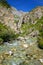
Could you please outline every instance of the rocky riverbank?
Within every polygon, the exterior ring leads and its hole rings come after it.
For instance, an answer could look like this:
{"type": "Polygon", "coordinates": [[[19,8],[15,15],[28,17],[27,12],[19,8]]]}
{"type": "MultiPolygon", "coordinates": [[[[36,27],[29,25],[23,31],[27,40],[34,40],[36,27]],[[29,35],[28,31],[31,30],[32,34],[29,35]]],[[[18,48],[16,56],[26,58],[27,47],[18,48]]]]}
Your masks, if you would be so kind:
{"type": "Polygon", "coordinates": [[[38,64],[36,65],[40,64],[38,65],[43,65],[43,50],[39,49],[37,45],[37,43],[35,43],[31,45],[31,42],[30,45],[28,41],[28,43],[24,43],[24,42],[19,40],[19,41],[16,40],[14,41],[13,42],[9,44],[10,43],[5,43],[4,45],[0,46],[0,65],[9,65],[7,64],[11,65],[15,64],[16,65],[23,65],[21,64],[26,65],[27,65],[34,64],[32,65],[38,64]]]}

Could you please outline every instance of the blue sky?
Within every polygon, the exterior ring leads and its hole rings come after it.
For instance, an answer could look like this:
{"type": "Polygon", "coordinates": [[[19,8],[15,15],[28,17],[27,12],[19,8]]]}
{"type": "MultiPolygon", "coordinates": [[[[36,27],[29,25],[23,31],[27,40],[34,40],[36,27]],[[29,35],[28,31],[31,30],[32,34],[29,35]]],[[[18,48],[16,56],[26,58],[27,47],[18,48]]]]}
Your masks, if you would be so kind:
{"type": "Polygon", "coordinates": [[[34,8],[38,6],[43,6],[43,0],[7,0],[10,5],[18,9],[19,10],[25,11],[26,12],[30,11],[34,8]]]}

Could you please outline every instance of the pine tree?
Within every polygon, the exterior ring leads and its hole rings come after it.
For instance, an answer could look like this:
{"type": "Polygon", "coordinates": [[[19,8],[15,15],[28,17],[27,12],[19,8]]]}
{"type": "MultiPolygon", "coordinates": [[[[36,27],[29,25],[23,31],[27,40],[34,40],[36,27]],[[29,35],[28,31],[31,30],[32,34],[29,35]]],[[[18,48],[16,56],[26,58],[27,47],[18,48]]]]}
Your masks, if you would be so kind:
{"type": "Polygon", "coordinates": [[[9,8],[10,6],[7,1],[8,0],[0,0],[0,4],[5,7],[9,8]]]}

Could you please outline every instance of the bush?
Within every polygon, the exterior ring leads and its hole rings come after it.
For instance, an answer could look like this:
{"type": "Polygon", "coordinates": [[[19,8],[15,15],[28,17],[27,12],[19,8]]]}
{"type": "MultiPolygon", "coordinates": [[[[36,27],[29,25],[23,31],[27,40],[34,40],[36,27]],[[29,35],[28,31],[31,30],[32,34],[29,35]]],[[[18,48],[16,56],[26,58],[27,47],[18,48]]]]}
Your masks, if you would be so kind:
{"type": "Polygon", "coordinates": [[[43,38],[41,37],[39,37],[38,40],[38,44],[39,48],[43,49],[43,38]]]}
{"type": "Polygon", "coordinates": [[[17,38],[18,36],[18,34],[15,34],[15,32],[13,30],[6,26],[0,23],[0,38],[2,38],[4,42],[13,40],[17,38]]]}
{"type": "Polygon", "coordinates": [[[7,1],[8,0],[0,0],[0,5],[1,5],[7,8],[10,8],[10,6],[7,1]]]}
{"type": "Polygon", "coordinates": [[[3,44],[3,40],[4,39],[0,38],[0,45],[3,44]]]}

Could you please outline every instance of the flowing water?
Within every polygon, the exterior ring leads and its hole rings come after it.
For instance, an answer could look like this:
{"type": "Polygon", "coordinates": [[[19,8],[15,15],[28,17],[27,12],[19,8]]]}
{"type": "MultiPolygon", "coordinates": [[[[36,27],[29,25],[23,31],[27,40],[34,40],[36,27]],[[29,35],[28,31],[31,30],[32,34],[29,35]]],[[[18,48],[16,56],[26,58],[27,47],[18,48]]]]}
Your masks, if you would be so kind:
{"type": "MultiPolygon", "coordinates": [[[[26,60],[26,56],[25,56],[27,52],[27,47],[22,46],[25,44],[27,44],[27,45],[29,49],[30,44],[34,43],[35,41],[36,43],[36,38],[34,38],[30,39],[32,38],[28,39],[25,41],[27,43],[23,43],[23,42],[19,40],[20,41],[16,40],[10,43],[6,42],[5,41],[4,45],[1,45],[0,48],[0,58],[1,56],[0,60],[2,60],[3,62],[0,64],[3,65],[19,65],[19,63],[21,63],[26,60]],[[4,57],[4,60],[3,59],[4,57]]],[[[1,61],[0,61],[0,62],[1,62],[1,61]]]]}

